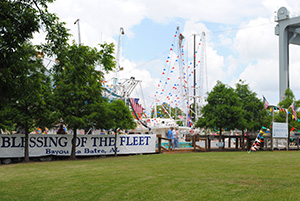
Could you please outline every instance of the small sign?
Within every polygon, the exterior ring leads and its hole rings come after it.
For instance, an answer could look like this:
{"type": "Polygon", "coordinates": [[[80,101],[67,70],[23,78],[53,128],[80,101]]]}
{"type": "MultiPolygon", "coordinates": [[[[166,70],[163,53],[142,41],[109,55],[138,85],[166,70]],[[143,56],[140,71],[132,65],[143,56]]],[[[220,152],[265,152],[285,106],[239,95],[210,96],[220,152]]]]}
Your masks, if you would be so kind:
{"type": "Polygon", "coordinates": [[[281,123],[273,122],[273,124],[272,129],[273,127],[272,134],[273,138],[288,138],[288,124],[286,123],[281,123]]]}

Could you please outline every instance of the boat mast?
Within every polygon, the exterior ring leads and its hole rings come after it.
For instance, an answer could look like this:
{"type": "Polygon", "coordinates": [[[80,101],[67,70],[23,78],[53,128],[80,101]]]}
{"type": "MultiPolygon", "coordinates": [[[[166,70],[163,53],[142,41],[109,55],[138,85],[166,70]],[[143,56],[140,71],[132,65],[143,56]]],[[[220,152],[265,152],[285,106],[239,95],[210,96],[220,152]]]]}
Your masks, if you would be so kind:
{"type": "Polygon", "coordinates": [[[120,26],[119,38],[118,43],[118,47],[116,55],[116,60],[115,77],[113,79],[114,90],[116,91],[117,90],[117,86],[119,77],[118,73],[120,73],[118,72],[124,69],[120,66],[120,62],[121,48],[121,41],[122,35],[126,34],[124,33],[124,29],[121,27],[120,26]]]}
{"type": "Polygon", "coordinates": [[[120,66],[120,58],[121,52],[120,54],[121,50],[121,39],[122,35],[126,34],[124,33],[124,29],[121,27],[120,26],[120,31],[119,35],[118,46],[116,57],[116,70],[117,72],[121,70],[122,70],[120,66]]]}
{"type": "Polygon", "coordinates": [[[79,19],[78,19],[74,22],[74,26],[76,23],[78,26],[78,45],[81,45],[81,41],[80,32],[80,28],[79,19]]]}
{"type": "MultiPolygon", "coordinates": [[[[184,38],[184,37],[180,32],[179,26],[177,26],[178,42],[178,50],[177,54],[179,59],[178,62],[178,66],[180,73],[180,79],[181,93],[183,97],[184,100],[185,98],[187,103],[186,110],[186,120],[185,122],[187,126],[188,114],[188,104],[189,100],[188,95],[188,85],[186,85],[184,81],[183,82],[184,77],[188,77],[186,76],[184,76],[182,61],[183,61],[182,56],[182,42],[184,38]]],[[[186,74],[187,75],[187,71],[186,74]]],[[[186,82],[188,83],[188,81],[186,82]]]]}
{"type": "MultiPolygon", "coordinates": [[[[199,90],[198,89],[199,105],[202,106],[204,105],[205,98],[204,100],[205,90],[207,93],[208,89],[208,84],[206,58],[206,45],[205,36],[205,32],[202,32],[199,45],[201,46],[200,56],[199,71],[201,71],[197,74],[199,74],[197,85],[199,90]],[[206,85],[206,91],[203,86],[206,85]],[[204,84],[204,80],[206,80],[206,83],[204,84]]],[[[196,113],[196,118],[200,115],[196,113]]]]}

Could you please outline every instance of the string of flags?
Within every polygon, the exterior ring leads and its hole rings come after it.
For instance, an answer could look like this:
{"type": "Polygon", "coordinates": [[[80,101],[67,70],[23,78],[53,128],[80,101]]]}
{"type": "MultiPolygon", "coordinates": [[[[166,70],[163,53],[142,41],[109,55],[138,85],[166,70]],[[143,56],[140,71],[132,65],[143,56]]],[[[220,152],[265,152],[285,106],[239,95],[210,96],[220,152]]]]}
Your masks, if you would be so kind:
{"type": "Polygon", "coordinates": [[[300,132],[300,130],[299,130],[294,127],[292,127],[290,131],[291,132],[295,130],[297,130],[297,132],[300,132]]]}
{"type": "MultiPolygon", "coordinates": [[[[185,52],[183,43],[184,36],[176,30],[175,35],[174,33],[173,43],[171,44],[169,53],[166,59],[165,65],[163,68],[159,82],[157,85],[154,97],[156,100],[155,105],[160,105],[164,103],[168,103],[168,106],[177,107],[182,106],[189,109],[189,100],[188,96],[190,87],[192,89],[195,87],[189,83],[189,78],[193,76],[195,69],[190,67],[193,65],[193,62],[186,61],[185,56],[185,52]]],[[[198,53],[199,48],[202,43],[201,38],[198,44],[196,54],[198,53]]],[[[196,68],[198,67],[198,63],[200,63],[200,60],[196,60],[196,68]]],[[[196,82],[196,87],[198,84],[196,82]]]]}
{"type": "MultiPolygon", "coordinates": [[[[286,114],[290,114],[289,110],[287,109],[291,108],[292,112],[292,119],[293,119],[298,122],[300,122],[300,118],[299,120],[297,117],[295,102],[294,100],[290,107],[286,109],[287,108],[282,108],[278,106],[276,106],[270,107],[270,112],[272,112],[272,108],[274,108],[274,110],[279,110],[280,112],[284,112],[286,114]]],[[[270,104],[269,106],[269,103],[263,95],[264,110],[265,109],[269,108],[270,104]]]]}
{"type": "Polygon", "coordinates": [[[299,122],[297,118],[296,108],[295,105],[295,101],[293,101],[292,105],[289,107],[292,109],[293,115],[291,116],[293,116],[295,120],[299,122]]]}

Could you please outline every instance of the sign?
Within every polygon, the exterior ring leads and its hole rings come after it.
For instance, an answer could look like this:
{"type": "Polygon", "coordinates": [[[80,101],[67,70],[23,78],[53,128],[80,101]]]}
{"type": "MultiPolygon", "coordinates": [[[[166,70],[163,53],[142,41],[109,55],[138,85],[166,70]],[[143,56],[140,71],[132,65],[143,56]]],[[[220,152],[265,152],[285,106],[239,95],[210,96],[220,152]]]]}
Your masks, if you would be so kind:
{"type": "Polygon", "coordinates": [[[272,134],[273,138],[288,138],[288,123],[279,123],[273,122],[272,127],[272,134]]]}
{"type": "MultiPolygon", "coordinates": [[[[33,157],[53,155],[60,156],[70,156],[73,136],[71,135],[42,134],[35,135],[29,135],[29,157],[33,157]]],[[[114,147],[115,143],[115,135],[79,135],[76,140],[76,156],[106,155],[111,155],[115,153],[114,147]]],[[[156,135],[117,135],[117,154],[151,153],[155,153],[155,145],[156,135]]],[[[0,158],[24,157],[25,135],[23,134],[16,134],[12,135],[0,135],[0,158]]]]}

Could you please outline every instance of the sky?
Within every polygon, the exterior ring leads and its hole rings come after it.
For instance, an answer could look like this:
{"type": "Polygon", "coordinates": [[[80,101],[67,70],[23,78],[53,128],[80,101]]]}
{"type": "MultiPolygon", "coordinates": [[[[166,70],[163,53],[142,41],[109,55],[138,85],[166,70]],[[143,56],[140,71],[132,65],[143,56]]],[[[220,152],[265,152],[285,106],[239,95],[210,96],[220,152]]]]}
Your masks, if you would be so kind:
{"type": "MultiPolygon", "coordinates": [[[[174,53],[169,50],[175,44],[174,37],[178,25],[184,37],[184,52],[187,64],[193,53],[193,34],[197,34],[197,43],[202,41],[202,47],[205,41],[205,49],[200,48],[197,57],[205,60],[203,75],[203,94],[212,90],[218,80],[232,87],[241,79],[245,81],[253,92],[257,93],[257,97],[261,99],[264,95],[270,104],[279,104],[279,75],[278,44],[279,38],[274,32],[276,11],[283,6],[289,10],[292,17],[300,15],[300,2],[296,0],[253,0],[249,1],[231,0],[215,0],[205,1],[187,0],[183,1],[175,0],[68,0],[57,0],[49,6],[49,11],[56,13],[60,20],[65,22],[72,35],[71,39],[78,43],[78,25],[73,23],[79,18],[81,43],[94,47],[103,42],[114,43],[117,50],[120,30],[120,26],[124,28],[125,34],[121,37],[120,54],[120,65],[125,69],[118,73],[119,80],[128,79],[132,76],[141,81],[141,87],[137,87],[132,95],[144,99],[144,107],[149,107],[153,104],[164,69],[169,68],[167,60],[174,53]],[[202,32],[205,32],[205,40],[200,37],[202,32]]],[[[296,98],[300,100],[300,62],[299,58],[300,48],[294,45],[290,45],[290,87],[296,98]]],[[[113,74],[105,76],[107,80],[111,79],[113,74]]],[[[172,78],[177,76],[175,72],[172,78]]]]}

